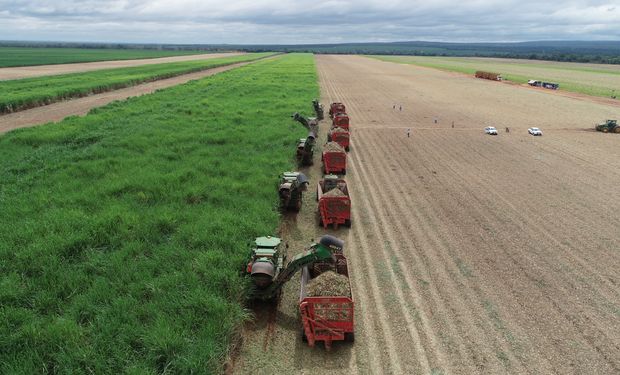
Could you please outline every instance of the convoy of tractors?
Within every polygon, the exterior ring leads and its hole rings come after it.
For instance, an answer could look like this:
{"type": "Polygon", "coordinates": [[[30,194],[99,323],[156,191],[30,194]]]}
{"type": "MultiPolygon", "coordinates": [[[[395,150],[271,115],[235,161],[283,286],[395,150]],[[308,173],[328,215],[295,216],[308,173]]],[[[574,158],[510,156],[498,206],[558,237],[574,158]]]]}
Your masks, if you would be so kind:
{"type": "MultiPolygon", "coordinates": [[[[251,296],[254,300],[269,301],[277,305],[283,286],[297,271],[301,271],[299,309],[302,322],[302,339],[312,347],[317,342],[323,342],[328,351],[334,341],[354,341],[354,305],[343,241],[330,235],[324,235],[320,240],[289,260],[286,253],[288,246],[283,244],[280,238],[270,236],[255,238],[246,270],[253,284],[251,296]]],[[[332,126],[321,154],[324,176],[317,184],[318,222],[323,228],[345,226],[351,226],[351,203],[345,179],[348,151],[350,147],[350,120],[343,103],[332,103],[329,110],[332,126]]],[[[312,165],[320,120],[324,119],[324,109],[317,99],[312,101],[316,117],[305,117],[298,113],[293,114],[292,118],[308,130],[308,136],[297,141],[296,158],[300,167],[312,165]]],[[[285,172],[280,175],[278,190],[281,210],[299,212],[302,206],[302,197],[309,184],[308,178],[302,172],[285,172]]]]}
{"type": "MultiPolygon", "coordinates": [[[[300,295],[298,304],[302,326],[301,338],[312,347],[318,342],[323,342],[326,349],[330,349],[334,341],[354,341],[354,305],[343,241],[330,235],[324,235],[317,243],[313,243],[301,253],[289,259],[286,253],[289,245],[283,245],[281,238],[269,236],[256,238],[252,247],[246,271],[253,283],[251,297],[255,300],[269,301],[277,306],[284,284],[291,279],[297,271],[301,271],[300,295]]],[[[329,110],[331,127],[321,154],[323,177],[317,184],[316,196],[318,224],[326,230],[330,225],[336,230],[341,226],[351,227],[351,201],[346,180],[347,156],[350,146],[350,119],[343,103],[331,103],[329,110]]],[[[308,130],[308,136],[297,141],[296,157],[300,167],[313,165],[314,150],[318,136],[319,123],[324,117],[323,106],[315,99],[312,104],[317,117],[305,117],[297,112],[291,117],[308,130]]],[[[302,207],[303,192],[307,190],[310,182],[302,172],[285,172],[280,175],[278,190],[281,210],[299,212],[302,207]]],[[[620,127],[615,120],[609,120],[596,126],[597,131],[620,133],[620,127]]],[[[480,74],[481,78],[496,79],[490,74],[480,74]]],[[[492,129],[497,134],[496,129],[491,127],[484,130],[492,129]]]]}

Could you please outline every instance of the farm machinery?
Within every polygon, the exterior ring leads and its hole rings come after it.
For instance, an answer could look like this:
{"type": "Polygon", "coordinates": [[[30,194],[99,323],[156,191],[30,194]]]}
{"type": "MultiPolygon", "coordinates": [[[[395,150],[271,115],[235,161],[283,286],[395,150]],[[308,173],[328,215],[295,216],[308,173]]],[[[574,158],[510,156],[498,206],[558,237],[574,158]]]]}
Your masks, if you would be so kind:
{"type": "Polygon", "coordinates": [[[302,268],[301,285],[299,306],[303,329],[302,334],[302,340],[307,341],[310,347],[314,346],[317,341],[323,341],[326,349],[330,351],[333,341],[354,341],[354,302],[349,278],[347,261],[341,250],[333,254],[334,261],[329,263],[323,262],[317,262],[311,265],[307,265],[302,268]],[[329,271],[334,272],[340,277],[339,281],[346,283],[345,288],[346,292],[339,295],[315,296],[308,292],[312,287],[312,283],[322,277],[329,271]]]}
{"type": "Polygon", "coordinates": [[[336,175],[327,175],[318,183],[317,190],[317,199],[319,203],[319,225],[326,229],[332,223],[335,229],[340,225],[351,226],[351,203],[347,187],[346,181],[336,175]]]}
{"type": "Polygon", "coordinates": [[[334,127],[329,130],[327,137],[328,142],[336,142],[346,150],[344,151],[349,151],[350,135],[349,130],[339,127],[334,127]]]}
{"type": "Polygon", "coordinates": [[[502,79],[501,74],[491,72],[481,71],[476,71],[475,73],[475,77],[485,79],[497,81],[501,81],[502,79]]]}
{"type": "Polygon", "coordinates": [[[318,132],[318,128],[319,124],[317,118],[311,117],[307,118],[297,112],[290,116],[296,121],[302,124],[302,126],[303,126],[310,131],[314,132],[315,134],[318,132]]]}
{"type": "Polygon", "coordinates": [[[297,172],[284,172],[280,177],[278,191],[280,199],[280,208],[288,210],[299,211],[301,208],[303,191],[307,190],[307,187],[309,183],[307,178],[303,173],[297,172]]]}
{"type": "Polygon", "coordinates": [[[322,156],[323,166],[323,170],[324,174],[330,174],[334,173],[343,175],[346,174],[346,157],[347,157],[345,149],[339,144],[335,142],[329,142],[324,145],[322,156]]]}
{"type": "Polygon", "coordinates": [[[306,138],[302,138],[298,140],[297,145],[296,157],[299,164],[303,166],[313,165],[313,154],[316,136],[316,133],[311,130],[306,138]]]}
{"type": "Polygon", "coordinates": [[[272,300],[278,297],[284,284],[291,279],[294,274],[305,266],[318,262],[327,265],[335,263],[334,253],[341,253],[343,248],[343,241],[330,235],[324,235],[318,243],[314,243],[302,252],[288,261],[286,251],[288,246],[283,246],[281,238],[269,236],[256,238],[251,249],[250,259],[246,268],[246,272],[250,277],[253,287],[251,298],[255,300],[272,300]]]}
{"type": "Polygon", "coordinates": [[[346,108],[344,104],[340,102],[335,102],[330,104],[329,114],[330,118],[333,118],[336,114],[341,113],[346,113],[346,108]]]}
{"type": "Polygon", "coordinates": [[[598,131],[605,133],[620,133],[620,127],[617,122],[617,120],[606,120],[606,122],[602,124],[599,124],[595,125],[595,129],[598,131]]]}
{"type": "Polygon", "coordinates": [[[315,99],[312,101],[314,110],[315,110],[316,116],[319,121],[324,119],[324,110],[323,105],[317,100],[319,99],[315,99]]]}
{"type": "Polygon", "coordinates": [[[347,130],[349,129],[350,119],[347,113],[338,113],[333,116],[332,121],[332,127],[338,127],[343,128],[347,130]]]}

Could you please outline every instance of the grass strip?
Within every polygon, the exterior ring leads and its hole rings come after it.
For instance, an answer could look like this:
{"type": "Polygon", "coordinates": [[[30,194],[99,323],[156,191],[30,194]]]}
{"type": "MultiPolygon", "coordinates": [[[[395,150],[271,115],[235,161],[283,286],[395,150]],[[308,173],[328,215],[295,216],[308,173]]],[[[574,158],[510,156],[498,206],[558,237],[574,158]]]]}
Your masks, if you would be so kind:
{"type": "Polygon", "coordinates": [[[289,116],[296,110],[312,113],[311,99],[319,94],[313,55],[284,55],[147,95],[113,103],[93,110],[86,117],[70,117],[62,122],[12,131],[0,137],[0,338],[0,373],[13,374],[55,373],[122,373],[143,374],[166,373],[218,373],[241,324],[249,316],[243,307],[247,284],[240,272],[248,254],[248,241],[256,236],[274,233],[279,223],[276,183],[279,172],[294,168],[295,141],[306,133],[289,116]]]}
{"type": "Polygon", "coordinates": [[[12,47],[0,47],[0,68],[5,67],[30,66],[88,62],[119,60],[128,60],[166,57],[209,53],[205,51],[186,51],[130,49],[106,49],[84,48],[54,48],[12,47]]]}
{"type": "Polygon", "coordinates": [[[147,82],[153,81],[241,62],[256,60],[271,55],[271,53],[257,53],[221,58],[140,66],[136,67],[107,69],[90,72],[38,77],[5,81],[0,82],[0,113],[8,113],[44,105],[67,99],[81,97],[132,86],[147,82]]]}

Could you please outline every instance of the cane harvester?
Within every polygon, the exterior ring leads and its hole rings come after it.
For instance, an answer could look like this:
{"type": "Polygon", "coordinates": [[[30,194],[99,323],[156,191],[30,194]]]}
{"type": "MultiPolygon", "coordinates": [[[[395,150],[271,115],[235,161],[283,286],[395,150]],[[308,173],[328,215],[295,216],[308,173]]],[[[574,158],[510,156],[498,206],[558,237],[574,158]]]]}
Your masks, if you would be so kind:
{"type": "Polygon", "coordinates": [[[350,134],[349,130],[339,127],[334,127],[329,130],[327,137],[328,142],[336,142],[346,150],[344,151],[349,151],[350,143],[350,134]]]}
{"type": "Polygon", "coordinates": [[[313,164],[313,154],[315,143],[316,137],[316,133],[310,131],[307,137],[299,139],[297,143],[296,159],[301,166],[307,166],[313,164]]]}
{"type": "Polygon", "coordinates": [[[330,104],[329,114],[330,118],[333,118],[334,115],[338,113],[346,113],[346,108],[344,104],[340,102],[335,102],[330,104]]]}
{"type": "Polygon", "coordinates": [[[249,297],[255,300],[273,300],[278,298],[284,284],[291,279],[293,275],[303,267],[320,261],[323,265],[335,264],[336,260],[333,255],[334,252],[342,252],[343,242],[332,236],[324,235],[318,243],[314,243],[301,253],[288,260],[286,252],[287,246],[283,246],[281,238],[269,236],[256,238],[251,250],[250,258],[245,271],[250,277],[253,287],[249,297]]]}
{"type": "Polygon", "coordinates": [[[350,124],[350,119],[347,113],[338,113],[333,116],[332,121],[332,127],[338,127],[343,128],[347,130],[349,130],[350,124]]]}
{"type": "Polygon", "coordinates": [[[620,133],[620,127],[617,123],[617,120],[606,120],[606,122],[602,124],[595,125],[595,129],[602,132],[606,133],[610,132],[611,133],[620,133]]]}
{"type": "Polygon", "coordinates": [[[316,117],[319,121],[324,119],[324,110],[323,106],[319,101],[318,99],[315,99],[311,102],[313,103],[313,107],[315,111],[316,115],[316,117]]]}
{"type": "Polygon", "coordinates": [[[284,172],[280,177],[278,191],[280,199],[280,207],[285,210],[299,211],[301,209],[303,192],[307,189],[309,182],[307,178],[303,173],[297,172],[284,172]]]}
{"type": "Polygon", "coordinates": [[[325,175],[321,181],[319,181],[317,188],[317,199],[319,203],[318,207],[319,213],[319,225],[326,229],[329,225],[333,224],[335,230],[340,225],[351,227],[351,202],[348,191],[346,181],[336,175],[325,175]]]}
{"type": "Polygon", "coordinates": [[[323,148],[322,156],[323,166],[323,174],[335,174],[346,175],[346,161],[347,155],[345,149],[336,142],[327,142],[323,148]]]}
{"type": "Polygon", "coordinates": [[[296,121],[302,124],[302,126],[303,126],[310,131],[314,132],[316,134],[318,133],[318,129],[319,123],[317,118],[313,117],[306,117],[296,112],[291,117],[296,121]]]}
{"type": "Polygon", "coordinates": [[[333,341],[354,341],[354,302],[349,277],[347,260],[343,253],[344,242],[331,236],[333,258],[326,261],[320,260],[302,267],[301,284],[299,302],[300,315],[302,320],[302,340],[308,342],[309,346],[313,347],[317,341],[323,341],[326,349],[330,351],[333,341]]]}

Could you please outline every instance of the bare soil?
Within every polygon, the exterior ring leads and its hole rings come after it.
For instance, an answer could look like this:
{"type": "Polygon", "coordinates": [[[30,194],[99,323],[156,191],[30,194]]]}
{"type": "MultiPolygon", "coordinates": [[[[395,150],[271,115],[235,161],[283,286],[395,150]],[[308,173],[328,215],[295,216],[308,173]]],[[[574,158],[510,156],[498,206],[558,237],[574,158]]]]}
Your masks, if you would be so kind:
{"type": "Polygon", "coordinates": [[[116,100],[123,100],[134,96],[138,96],[151,93],[157,90],[185,83],[189,81],[203,78],[247,64],[251,62],[245,62],[219,67],[151,82],[117,90],[89,96],[60,102],[0,116],[0,134],[19,128],[28,127],[44,124],[50,122],[56,122],[73,115],[85,115],[93,108],[102,106],[116,100]]]}
{"type": "MultiPolygon", "coordinates": [[[[269,320],[258,309],[257,320],[247,326],[235,371],[241,374],[332,374],[336,373],[411,374],[542,374],[620,374],[620,236],[618,230],[619,201],[614,194],[620,185],[620,135],[593,132],[593,123],[619,116],[617,107],[457,75],[354,56],[317,56],[323,103],[342,100],[352,118],[352,147],[348,157],[347,180],[352,201],[353,226],[328,232],[344,238],[356,306],[356,343],[338,343],[329,354],[320,344],[311,350],[300,338],[301,325],[296,309],[300,281],[296,279],[288,284],[274,319],[269,320]],[[500,133],[496,138],[482,134],[484,126],[497,126],[500,133]],[[528,136],[527,127],[541,127],[544,137],[528,136]]],[[[325,232],[316,226],[314,194],[306,194],[301,214],[285,218],[281,232],[293,249],[325,232]]],[[[320,163],[304,171],[312,180],[320,178],[320,163]]],[[[321,131],[324,137],[327,125],[323,121],[321,131]]]]}
{"type": "Polygon", "coordinates": [[[0,68],[0,80],[10,80],[35,77],[93,71],[97,70],[115,68],[122,68],[146,65],[187,61],[202,60],[240,55],[244,53],[214,53],[212,54],[207,54],[180,56],[146,59],[105,61],[84,63],[59,64],[21,67],[0,68]]]}

